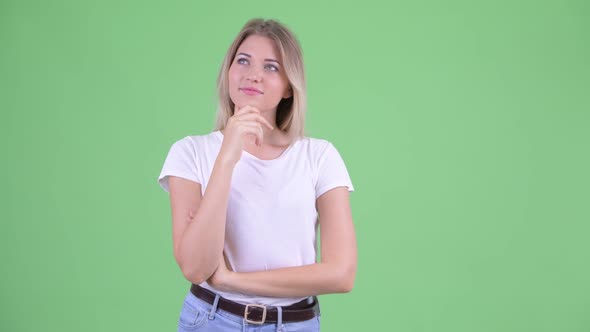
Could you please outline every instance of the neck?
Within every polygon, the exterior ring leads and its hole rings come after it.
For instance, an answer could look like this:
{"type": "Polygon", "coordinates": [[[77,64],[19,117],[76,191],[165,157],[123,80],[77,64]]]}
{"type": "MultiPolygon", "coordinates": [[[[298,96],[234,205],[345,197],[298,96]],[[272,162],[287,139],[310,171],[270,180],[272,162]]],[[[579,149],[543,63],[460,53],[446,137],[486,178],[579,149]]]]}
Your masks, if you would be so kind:
{"type": "Polygon", "coordinates": [[[274,129],[273,130],[269,129],[266,125],[262,125],[263,132],[265,140],[266,141],[270,142],[272,137],[273,138],[277,131],[276,120],[276,109],[268,111],[261,111],[261,115],[272,125],[274,129]]]}
{"type": "Polygon", "coordinates": [[[263,132],[263,145],[285,145],[285,140],[286,134],[279,129],[276,123],[276,108],[268,111],[261,111],[261,115],[273,126],[273,130],[269,129],[268,127],[264,125],[262,126],[263,132]]]}

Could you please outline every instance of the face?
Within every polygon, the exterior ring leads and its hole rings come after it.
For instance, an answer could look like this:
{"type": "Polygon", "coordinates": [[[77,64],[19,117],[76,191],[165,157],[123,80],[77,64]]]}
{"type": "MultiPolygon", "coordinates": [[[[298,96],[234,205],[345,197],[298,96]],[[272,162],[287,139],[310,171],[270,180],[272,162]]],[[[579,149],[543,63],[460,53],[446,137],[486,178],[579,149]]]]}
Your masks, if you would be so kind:
{"type": "Polygon", "coordinates": [[[280,60],[279,53],[273,41],[266,37],[255,35],[250,35],[242,42],[237,51],[229,70],[229,90],[231,101],[240,108],[249,105],[257,108],[262,112],[275,111],[277,106],[281,99],[291,97],[291,92],[288,81],[280,60]]]}

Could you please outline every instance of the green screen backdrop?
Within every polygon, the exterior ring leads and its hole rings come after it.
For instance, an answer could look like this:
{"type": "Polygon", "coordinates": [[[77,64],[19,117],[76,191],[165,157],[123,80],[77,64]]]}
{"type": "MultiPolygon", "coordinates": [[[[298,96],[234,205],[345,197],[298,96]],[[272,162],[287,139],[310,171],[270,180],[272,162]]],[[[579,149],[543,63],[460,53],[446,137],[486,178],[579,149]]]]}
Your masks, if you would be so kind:
{"type": "Polygon", "coordinates": [[[173,259],[169,199],[156,180],[171,144],[183,137],[211,132],[215,113],[215,80],[224,54],[242,25],[252,17],[276,18],[295,31],[304,49],[309,99],[307,135],[332,141],[344,158],[356,190],[350,195],[358,241],[358,272],[352,293],[320,296],[323,331],[487,332],[590,332],[590,155],[590,7],[588,1],[265,1],[37,1],[0,1],[0,125],[2,156],[0,327],[0,331],[175,331],[181,304],[189,286],[173,259]]]}

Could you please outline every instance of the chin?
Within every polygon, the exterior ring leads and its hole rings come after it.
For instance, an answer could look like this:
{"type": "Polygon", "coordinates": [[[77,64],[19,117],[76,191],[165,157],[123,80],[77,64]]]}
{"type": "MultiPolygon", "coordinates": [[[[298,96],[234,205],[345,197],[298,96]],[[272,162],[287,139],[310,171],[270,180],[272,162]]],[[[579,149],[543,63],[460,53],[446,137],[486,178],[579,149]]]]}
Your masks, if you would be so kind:
{"type": "Polygon", "coordinates": [[[232,98],[232,102],[233,101],[235,105],[239,105],[242,106],[249,105],[258,109],[262,112],[262,108],[259,102],[255,100],[247,98],[238,98],[235,102],[232,98]]]}

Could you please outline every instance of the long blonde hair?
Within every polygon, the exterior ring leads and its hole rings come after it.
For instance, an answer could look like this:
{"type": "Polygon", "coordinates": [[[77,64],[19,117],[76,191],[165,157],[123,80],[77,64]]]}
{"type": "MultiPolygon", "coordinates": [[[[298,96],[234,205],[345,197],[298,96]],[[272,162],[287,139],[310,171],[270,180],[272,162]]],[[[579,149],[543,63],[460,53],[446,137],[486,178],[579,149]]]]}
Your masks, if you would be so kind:
{"type": "Polygon", "coordinates": [[[290,98],[282,99],[277,106],[276,126],[287,134],[291,140],[305,136],[304,127],[306,108],[306,89],[302,51],[299,43],[294,34],[284,25],[274,20],[252,19],[246,23],[232,43],[225,56],[217,80],[217,87],[219,100],[215,130],[224,129],[228,120],[233,114],[235,106],[230,97],[229,90],[228,73],[237,51],[242,42],[250,35],[258,35],[266,37],[274,41],[279,52],[292,94],[290,98]]]}

